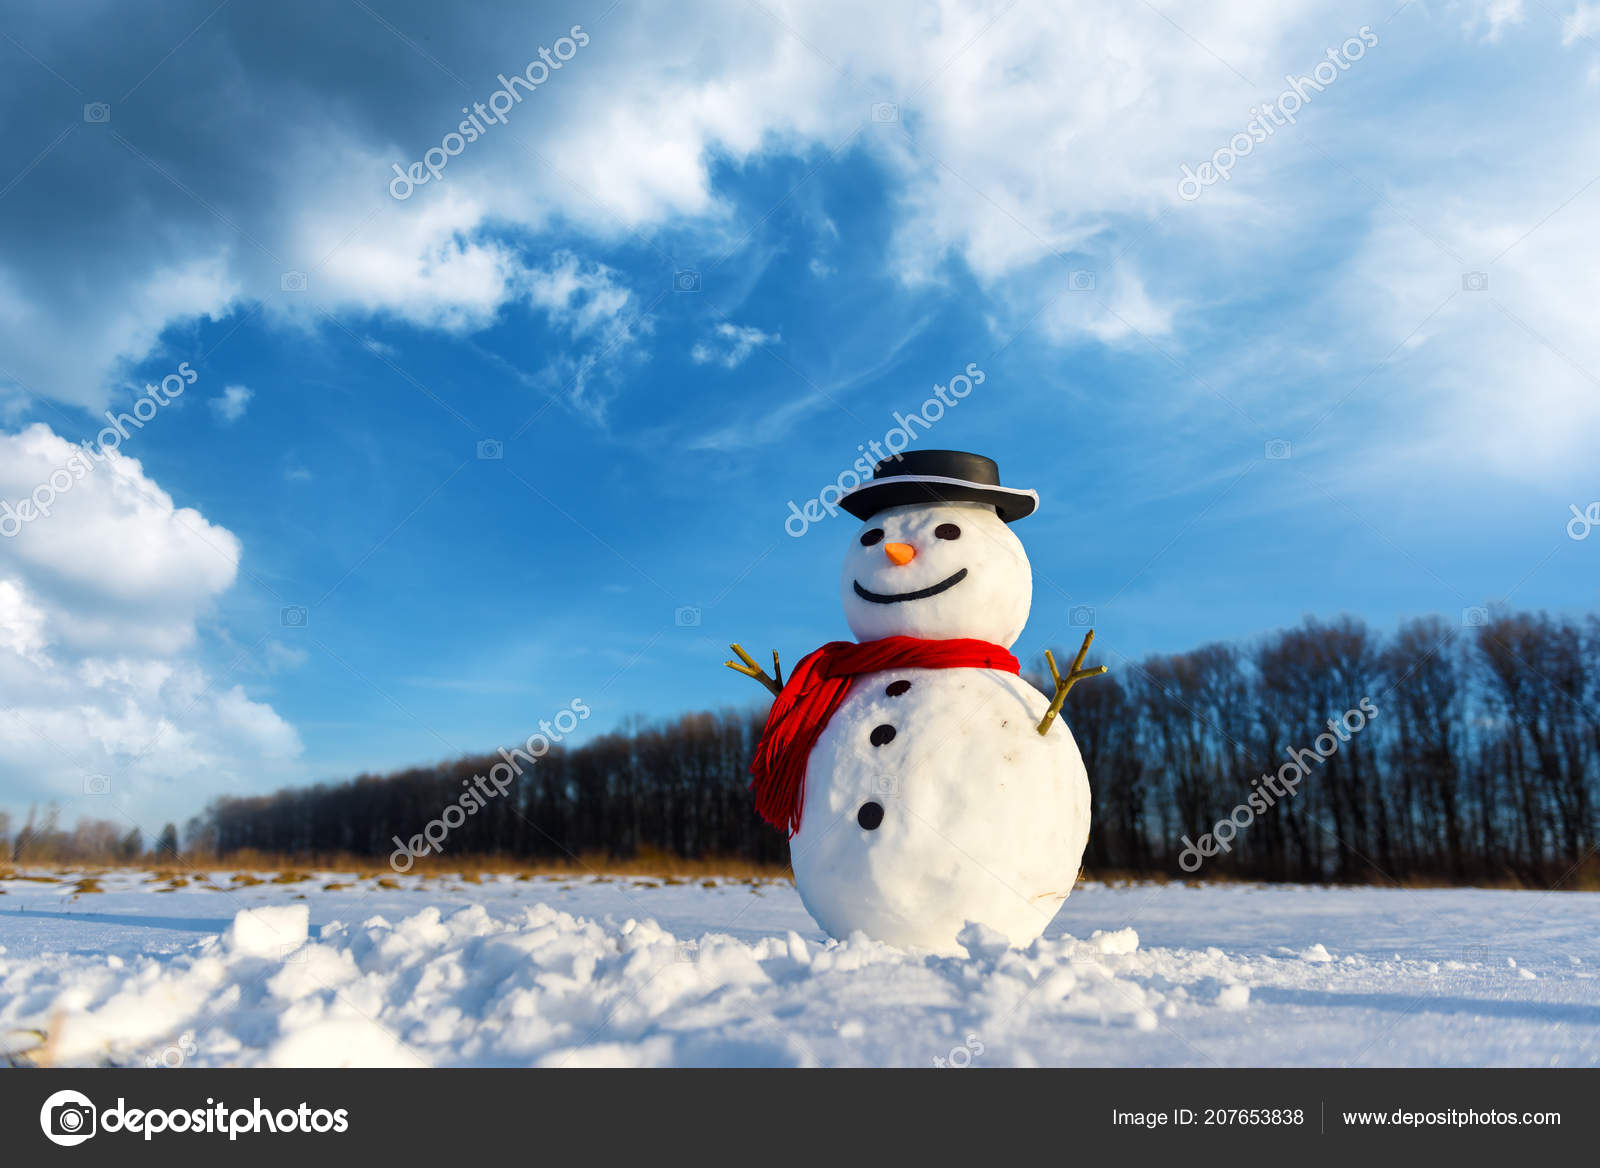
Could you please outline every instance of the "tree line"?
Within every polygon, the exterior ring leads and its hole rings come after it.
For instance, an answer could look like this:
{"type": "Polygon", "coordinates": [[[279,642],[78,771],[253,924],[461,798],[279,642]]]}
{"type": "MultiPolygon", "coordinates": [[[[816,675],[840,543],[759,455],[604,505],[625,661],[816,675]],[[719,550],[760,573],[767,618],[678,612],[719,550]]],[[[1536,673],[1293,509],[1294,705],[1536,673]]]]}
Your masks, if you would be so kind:
{"type": "Polygon", "coordinates": [[[386,857],[441,818],[468,790],[489,791],[473,812],[458,814],[440,854],[560,862],[596,854],[621,859],[652,851],[688,858],[731,858],[779,866],[787,862],[787,840],[754,817],[746,770],[766,716],[762,710],[687,714],[660,724],[637,723],[574,748],[557,745],[531,764],[518,760],[522,771],[500,795],[478,783],[504,762],[501,754],[487,754],[385,775],[364,774],[350,781],[283,790],[269,796],[219,799],[188,826],[186,846],[220,856],[245,850],[289,855],[386,857]]]}
{"type": "MultiPolygon", "coordinates": [[[[1091,872],[1185,877],[1196,873],[1278,881],[1509,881],[1541,887],[1596,883],[1597,806],[1600,802],[1600,619],[1480,611],[1464,625],[1429,616],[1381,634],[1356,618],[1313,619],[1244,644],[1209,644],[1184,653],[1111,661],[1112,673],[1077,686],[1065,712],[1089,772],[1095,814],[1085,864],[1091,872]]],[[[572,749],[558,746],[451,828],[441,855],[558,862],[584,855],[625,859],[646,853],[784,865],[788,843],[753,815],[747,769],[766,714],[759,710],[692,713],[661,722],[638,722],[572,749]]],[[[492,754],[252,797],[221,799],[188,824],[184,847],[220,857],[245,850],[296,857],[385,857],[422,831],[502,758],[492,754]]]]}
{"type": "Polygon", "coordinates": [[[1086,862],[1090,868],[1183,874],[1185,847],[1229,818],[1251,821],[1202,863],[1215,872],[1275,881],[1509,881],[1541,887],[1596,883],[1596,809],[1600,796],[1600,620],[1471,610],[1461,626],[1434,616],[1405,622],[1386,637],[1352,617],[1325,623],[1312,619],[1243,647],[1214,643],[1184,654],[1150,657],[1075,691],[1072,723],[1091,777],[1095,816],[1086,862]],[[1239,815],[1236,810],[1297,755],[1306,765],[1306,778],[1261,814],[1239,815]],[[1366,697],[1377,714],[1331,727],[1366,697]],[[1328,742],[1343,732],[1326,757],[1304,753],[1328,742]]]}
{"type": "Polygon", "coordinates": [[[81,817],[70,831],[60,825],[60,808],[53,805],[40,812],[35,808],[14,831],[10,814],[0,810],[0,860],[8,859],[12,863],[131,863],[146,859],[161,862],[174,860],[180,852],[180,839],[176,824],[166,824],[149,848],[139,826],[128,827],[110,820],[81,817]]]}

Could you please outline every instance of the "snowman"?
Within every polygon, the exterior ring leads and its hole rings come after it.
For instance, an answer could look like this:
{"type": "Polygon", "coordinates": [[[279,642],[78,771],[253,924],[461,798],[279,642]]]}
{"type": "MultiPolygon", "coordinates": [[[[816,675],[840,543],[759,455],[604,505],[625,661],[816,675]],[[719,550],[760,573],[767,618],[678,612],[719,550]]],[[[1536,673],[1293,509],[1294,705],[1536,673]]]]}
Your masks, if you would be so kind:
{"type": "Polygon", "coordinates": [[[924,450],[879,463],[872,479],[840,498],[840,506],[862,521],[846,553],[840,585],[844,609],[856,642],[832,642],[804,658],[784,682],[775,652],[772,678],[737,644],[730,667],[767,685],[775,699],[751,768],[758,814],[790,835],[792,868],[801,900],[823,930],[841,940],[856,932],[896,946],[960,954],[959,934],[970,921],[995,929],[1019,948],[1040,936],[1075,882],[1089,829],[1090,803],[1086,771],[1071,732],[1057,716],[1072,685],[1105,669],[1082,667],[1092,631],[1064,677],[1047,651],[1055,693],[1048,698],[1022,679],[1010,649],[1030,615],[1032,586],[1030,563],[1010,525],[1036,509],[1037,493],[1002,486],[995,461],[965,452],[924,450]]]}

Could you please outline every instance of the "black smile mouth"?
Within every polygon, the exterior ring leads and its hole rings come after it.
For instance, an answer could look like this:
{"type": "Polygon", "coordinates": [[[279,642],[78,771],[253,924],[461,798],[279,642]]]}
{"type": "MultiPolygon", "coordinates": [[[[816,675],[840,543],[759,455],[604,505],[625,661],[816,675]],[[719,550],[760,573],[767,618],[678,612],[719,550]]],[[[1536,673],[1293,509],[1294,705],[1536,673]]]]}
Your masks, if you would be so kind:
{"type": "Polygon", "coordinates": [[[872,603],[887,604],[926,598],[945,592],[963,580],[968,575],[968,569],[963,568],[944,580],[932,586],[915,591],[897,594],[877,594],[866,589],[857,581],[853,581],[854,592],[860,597],[872,603]]]}

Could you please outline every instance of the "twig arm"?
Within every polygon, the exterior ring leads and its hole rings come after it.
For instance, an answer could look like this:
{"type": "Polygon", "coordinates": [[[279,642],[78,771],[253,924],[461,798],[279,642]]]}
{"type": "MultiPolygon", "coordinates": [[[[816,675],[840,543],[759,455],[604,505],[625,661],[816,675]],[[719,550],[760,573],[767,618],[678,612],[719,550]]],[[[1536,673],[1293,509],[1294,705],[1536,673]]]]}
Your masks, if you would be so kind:
{"type": "Polygon", "coordinates": [[[1052,653],[1047,649],[1045,655],[1055,689],[1055,693],[1050,705],[1037,728],[1038,734],[1045,735],[1051,724],[1060,712],[1068,693],[1077,682],[1101,675],[1108,671],[1105,665],[1083,669],[1083,663],[1094,637],[1094,633],[1091,629],[1086,635],[1069,671],[1065,677],[1060,673],[1052,653]]]}
{"type": "Polygon", "coordinates": [[[776,697],[782,692],[783,684],[778,652],[773,650],[773,676],[768,676],[764,670],[757,666],[754,659],[737,643],[729,646],[741,661],[725,661],[726,666],[761,683],[776,697]]]}

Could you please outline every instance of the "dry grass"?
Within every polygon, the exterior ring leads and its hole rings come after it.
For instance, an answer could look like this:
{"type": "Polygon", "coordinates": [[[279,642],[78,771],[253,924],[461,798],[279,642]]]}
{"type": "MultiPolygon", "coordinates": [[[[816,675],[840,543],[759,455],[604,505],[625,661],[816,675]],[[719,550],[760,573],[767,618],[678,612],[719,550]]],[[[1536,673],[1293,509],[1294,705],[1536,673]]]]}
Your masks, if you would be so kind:
{"type": "MultiPolygon", "coordinates": [[[[1520,891],[1600,891],[1600,856],[1592,856],[1574,869],[1556,873],[1546,880],[1535,879],[1508,870],[1494,875],[1479,875],[1459,881],[1440,876],[1412,876],[1396,881],[1370,868],[1366,880],[1325,882],[1326,887],[1379,887],[1413,889],[1471,888],[1520,891]]],[[[1297,883],[1268,881],[1205,868],[1196,875],[1179,878],[1160,872],[1141,872],[1111,869],[1097,870],[1084,867],[1079,878],[1115,887],[1138,885],[1180,883],[1193,887],[1212,885],[1263,885],[1297,883]]]]}
{"type": "Polygon", "coordinates": [[[23,872],[10,868],[0,869],[0,881],[14,880],[51,883],[56,882],[56,878],[35,873],[23,872]]]}
{"type": "Polygon", "coordinates": [[[0,1031],[0,1038],[4,1043],[6,1053],[2,1056],[8,1066],[14,1069],[21,1069],[52,1066],[54,1060],[50,1034],[46,1030],[32,1027],[25,1027],[0,1031]]]}
{"type": "MultiPolygon", "coordinates": [[[[49,883],[94,882],[94,876],[137,868],[148,873],[147,883],[165,885],[158,891],[173,891],[186,885],[221,890],[217,878],[237,889],[261,884],[290,885],[333,876],[373,879],[384,889],[402,889],[386,859],[345,855],[288,856],[243,851],[225,856],[184,856],[176,865],[114,864],[30,865],[27,870],[0,866],[0,879],[49,883]]],[[[506,876],[525,881],[540,877],[591,879],[602,883],[626,878],[652,886],[701,885],[714,888],[719,879],[752,882],[793,879],[786,865],[758,864],[735,858],[687,859],[662,853],[647,853],[621,860],[597,853],[561,861],[530,861],[488,856],[453,856],[420,858],[408,874],[434,880],[447,877],[473,886],[487,877],[506,876]]],[[[1600,856],[1593,856],[1571,871],[1553,873],[1543,880],[1510,871],[1456,881],[1441,877],[1410,877],[1397,883],[1372,870],[1369,880],[1354,882],[1352,886],[1422,888],[1469,887],[1508,890],[1600,891],[1600,856]]],[[[1272,882],[1220,872],[1209,866],[1194,877],[1174,877],[1164,873],[1084,868],[1078,878],[1112,886],[1182,883],[1189,885],[1257,885],[1272,882]]],[[[346,886],[347,880],[321,885],[330,892],[346,886]]],[[[97,885],[79,891],[100,891],[97,885]]]]}
{"type": "MultiPolygon", "coordinates": [[[[564,877],[645,877],[666,883],[684,883],[716,877],[738,879],[787,878],[787,864],[757,864],[743,859],[710,857],[689,859],[656,852],[646,852],[621,860],[596,852],[569,860],[529,860],[495,856],[457,856],[419,858],[408,874],[435,878],[448,876],[473,885],[487,876],[508,875],[523,879],[545,876],[564,877]]],[[[224,856],[185,856],[183,862],[191,875],[204,871],[238,873],[232,879],[239,885],[256,884],[258,875],[279,884],[312,879],[312,873],[336,873],[365,877],[394,875],[387,858],[341,854],[289,856],[245,850],[224,856]]]]}

